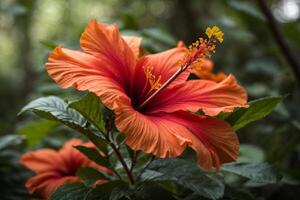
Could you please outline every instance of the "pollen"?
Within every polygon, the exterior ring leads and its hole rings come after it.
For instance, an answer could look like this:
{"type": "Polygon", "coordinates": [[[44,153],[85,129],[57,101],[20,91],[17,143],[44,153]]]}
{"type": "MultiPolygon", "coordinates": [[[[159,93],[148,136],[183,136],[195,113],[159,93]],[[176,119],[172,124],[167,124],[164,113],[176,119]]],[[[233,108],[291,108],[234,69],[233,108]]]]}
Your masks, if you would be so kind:
{"type": "Polygon", "coordinates": [[[160,81],[161,79],[161,75],[160,75],[156,78],[155,74],[154,76],[153,73],[153,67],[151,66],[148,66],[144,67],[144,72],[146,76],[147,80],[147,85],[149,82],[150,86],[150,91],[148,92],[152,92],[151,91],[159,89],[161,85],[160,81]]]}
{"type": "Polygon", "coordinates": [[[223,40],[224,33],[216,26],[212,26],[214,27],[207,27],[205,33],[207,37],[205,38],[200,37],[188,47],[188,51],[186,57],[179,63],[183,66],[190,66],[194,65],[204,59],[207,59],[211,57],[214,52],[215,54],[217,42],[222,43],[224,39],[223,40]]]}
{"type": "Polygon", "coordinates": [[[205,33],[209,39],[214,38],[215,38],[221,43],[222,43],[224,39],[223,40],[224,33],[221,31],[219,27],[215,26],[214,25],[211,29],[211,27],[207,27],[205,33]]]}

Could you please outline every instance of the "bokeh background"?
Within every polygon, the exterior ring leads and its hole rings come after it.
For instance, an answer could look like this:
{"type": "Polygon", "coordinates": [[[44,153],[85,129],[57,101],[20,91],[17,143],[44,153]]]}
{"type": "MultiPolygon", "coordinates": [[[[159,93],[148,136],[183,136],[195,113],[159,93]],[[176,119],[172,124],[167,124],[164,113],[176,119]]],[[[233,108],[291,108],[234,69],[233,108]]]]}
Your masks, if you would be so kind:
{"type": "Polygon", "coordinates": [[[275,19],[281,33],[277,39],[283,40],[288,46],[291,55],[297,64],[292,66],[277,42],[266,18],[257,0],[96,0],[0,0],[0,141],[0,190],[6,199],[23,199],[26,194],[23,185],[25,178],[30,173],[18,165],[18,157],[21,152],[43,146],[59,147],[64,139],[75,133],[65,129],[47,121],[42,121],[32,116],[16,116],[20,109],[32,99],[43,96],[54,95],[71,98],[78,94],[72,90],[61,90],[47,75],[44,66],[48,53],[58,44],[64,47],[79,49],[79,37],[90,19],[95,18],[102,22],[117,23],[124,34],[143,36],[143,45],[149,53],[157,52],[176,46],[177,41],[181,40],[188,44],[200,37],[207,25],[218,25],[225,32],[225,40],[213,57],[216,72],[221,71],[234,74],[242,85],[248,90],[250,100],[267,96],[285,96],[283,103],[268,117],[245,128],[241,129],[238,133],[242,144],[241,151],[243,158],[253,161],[267,161],[277,166],[284,173],[284,178],[279,185],[259,187],[248,185],[247,190],[251,191],[257,199],[298,199],[300,194],[299,188],[300,172],[300,86],[300,77],[295,72],[295,67],[300,67],[300,0],[271,0],[266,2],[275,19]],[[22,135],[26,137],[4,137],[4,135],[22,135]],[[8,140],[12,140],[8,147],[3,145],[8,140]]]}

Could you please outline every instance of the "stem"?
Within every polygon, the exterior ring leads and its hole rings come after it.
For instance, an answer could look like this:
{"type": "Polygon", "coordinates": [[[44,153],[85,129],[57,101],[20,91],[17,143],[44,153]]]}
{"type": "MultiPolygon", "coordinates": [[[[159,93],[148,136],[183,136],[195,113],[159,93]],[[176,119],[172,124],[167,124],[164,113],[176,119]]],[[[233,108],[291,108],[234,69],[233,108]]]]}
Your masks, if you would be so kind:
{"type": "Polygon", "coordinates": [[[133,151],[133,154],[131,159],[132,159],[131,167],[130,168],[130,172],[132,172],[136,164],[137,158],[139,152],[135,151],[133,151]]]}
{"type": "Polygon", "coordinates": [[[119,150],[114,143],[110,138],[111,130],[111,122],[108,122],[109,126],[107,128],[107,134],[104,134],[105,137],[108,143],[111,147],[115,153],[122,165],[130,181],[130,182],[132,185],[135,184],[135,181],[128,166],[127,165],[119,150]]]}
{"type": "Polygon", "coordinates": [[[280,48],[281,51],[292,69],[297,80],[300,82],[300,64],[296,58],[293,54],[287,42],[284,38],[284,36],[279,27],[272,13],[265,0],[257,0],[259,6],[263,14],[264,14],[274,38],[280,48]]]}
{"type": "Polygon", "coordinates": [[[112,148],[116,154],[122,165],[130,181],[130,182],[132,185],[136,183],[135,182],[130,170],[129,169],[121,154],[114,144],[112,143],[110,143],[110,144],[112,148]]]}

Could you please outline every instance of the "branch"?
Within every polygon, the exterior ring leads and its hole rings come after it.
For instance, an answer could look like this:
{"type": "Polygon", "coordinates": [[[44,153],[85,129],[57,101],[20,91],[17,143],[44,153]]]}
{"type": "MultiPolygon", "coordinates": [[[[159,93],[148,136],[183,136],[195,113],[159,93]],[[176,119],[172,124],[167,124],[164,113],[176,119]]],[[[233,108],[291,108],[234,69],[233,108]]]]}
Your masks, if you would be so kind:
{"type": "Polygon", "coordinates": [[[277,43],[286,59],[292,69],[297,80],[300,82],[300,64],[296,58],[293,54],[287,42],[284,38],[284,36],[279,27],[272,13],[265,0],[257,0],[258,4],[268,23],[268,25],[272,33],[273,37],[277,43]]]}
{"type": "Polygon", "coordinates": [[[129,179],[131,184],[134,185],[135,182],[130,170],[127,165],[121,154],[113,142],[110,142],[110,144],[112,148],[116,154],[122,165],[129,179]]]}
{"type": "Polygon", "coordinates": [[[131,158],[131,162],[132,160],[131,164],[132,163],[130,168],[130,172],[132,172],[135,166],[137,161],[137,157],[139,153],[139,152],[134,150],[133,153],[132,157],[131,158]]]}
{"type": "Polygon", "coordinates": [[[111,147],[115,153],[122,165],[128,177],[131,184],[134,185],[135,183],[135,181],[132,175],[131,171],[127,165],[119,150],[115,144],[114,141],[112,141],[110,136],[112,128],[111,126],[112,122],[110,121],[108,121],[106,129],[107,129],[107,134],[103,134],[108,143],[111,147]]]}

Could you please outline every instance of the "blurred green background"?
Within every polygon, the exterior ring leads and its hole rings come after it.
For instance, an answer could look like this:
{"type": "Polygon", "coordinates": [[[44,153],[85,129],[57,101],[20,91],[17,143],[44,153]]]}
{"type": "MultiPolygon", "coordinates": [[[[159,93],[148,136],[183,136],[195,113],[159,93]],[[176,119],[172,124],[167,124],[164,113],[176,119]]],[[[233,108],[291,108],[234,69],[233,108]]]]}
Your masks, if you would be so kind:
{"type": "MultiPolygon", "coordinates": [[[[283,171],[285,176],[281,184],[274,186],[267,186],[259,189],[249,186],[258,199],[295,199],[299,198],[300,162],[300,111],[299,107],[300,97],[299,76],[298,80],[275,40],[265,18],[258,5],[257,0],[104,0],[0,0],[0,7],[0,120],[0,135],[5,135],[17,133],[30,136],[28,143],[34,147],[46,145],[59,146],[61,143],[46,137],[39,141],[41,137],[50,131],[55,124],[43,121],[32,120],[32,116],[16,116],[21,107],[34,98],[49,95],[57,95],[69,98],[77,94],[72,90],[62,90],[48,77],[44,67],[48,54],[55,45],[60,45],[68,48],[79,49],[79,37],[90,19],[95,18],[102,22],[117,23],[124,34],[131,35],[137,35],[143,37],[143,44],[149,53],[158,52],[176,46],[177,40],[182,40],[188,45],[202,34],[207,26],[214,25],[221,27],[225,34],[225,41],[218,49],[213,58],[215,65],[215,70],[234,74],[242,85],[248,90],[250,100],[267,96],[286,95],[284,101],[270,116],[239,131],[239,136],[242,144],[241,155],[245,156],[253,161],[267,161],[274,164],[283,171]]],[[[300,0],[273,0],[267,2],[278,23],[279,27],[295,58],[300,62],[300,0]]],[[[25,144],[21,141],[15,141],[16,149],[25,144]]],[[[18,150],[11,156],[3,155],[12,158],[18,158],[18,150]]],[[[14,177],[12,184],[18,183],[19,179],[14,177]]],[[[57,136],[60,129],[55,129],[53,135],[57,136]]],[[[12,160],[13,165],[18,168],[16,160],[12,160]]],[[[6,184],[8,180],[3,179],[0,183],[6,184]]],[[[4,168],[10,172],[16,168],[4,168]]],[[[21,190],[13,193],[22,194],[21,190]]]]}

